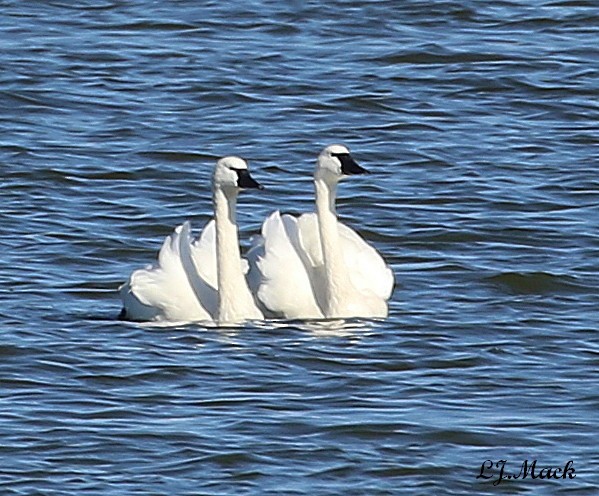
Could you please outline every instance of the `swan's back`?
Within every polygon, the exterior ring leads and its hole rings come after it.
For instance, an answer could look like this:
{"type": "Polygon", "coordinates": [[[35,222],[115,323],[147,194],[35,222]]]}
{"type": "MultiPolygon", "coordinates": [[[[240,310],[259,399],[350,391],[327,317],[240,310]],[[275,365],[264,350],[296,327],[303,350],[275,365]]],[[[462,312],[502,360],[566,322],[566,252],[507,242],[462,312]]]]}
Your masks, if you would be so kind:
{"type": "Polygon", "coordinates": [[[201,238],[192,243],[189,221],[180,225],[165,240],[159,253],[157,262],[145,268],[134,271],[127,282],[120,289],[126,319],[138,321],[212,321],[217,305],[216,270],[214,232],[214,221],[211,221],[204,230],[201,238]]]}
{"type": "Polygon", "coordinates": [[[297,219],[289,215],[281,215],[277,210],[267,218],[262,227],[262,236],[248,254],[248,259],[251,267],[249,281],[251,290],[268,312],[276,316],[292,319],[297,318],[322,318],[323,314],[316,301],[309,273],[302,258],[303,254],[299,241],[297,219]]]}
{"type": "MultiPolygon", "coordinates": [[[[251,258],[253,289],[264,306],[273,313],[288,318],[322,318],[326,316],[326,272],[316,213],[304,214],[297,218],[275,212],[263,223],[261,244],[253,250],[260,254],[251,258]]],[[[343,256],[343,263],[348,282],[343,292],[344,304],[354,317],[385,317],[387,313],[387,302],[394,287],[394,275],[377,251],[352,229],[338,221],[338,227],[343,256]]]]}
{"type": "MultiPolygon", "coordinates": [[[[338,221],[337,224],[346,272],[354,289],[362,295],[385,301],[391,296],[394,284],[394,274],[374,247],[370,245],[353,229],[338,221]]],[[[298,228],[300,244],[310,264],[314,268],[324,267],[324,262],[317,215],[313,213],[302,214],[298,221],[298,228]]]]}

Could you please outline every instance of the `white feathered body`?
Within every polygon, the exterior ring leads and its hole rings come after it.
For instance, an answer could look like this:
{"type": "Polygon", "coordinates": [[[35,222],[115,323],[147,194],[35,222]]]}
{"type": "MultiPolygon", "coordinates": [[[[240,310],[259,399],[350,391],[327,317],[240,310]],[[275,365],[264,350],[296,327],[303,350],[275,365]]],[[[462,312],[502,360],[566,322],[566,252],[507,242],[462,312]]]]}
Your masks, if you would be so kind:
{"type": "Polygon", "coordinates": [[[308,319],[363,317],[385,318],[388,312],[387,303],[394,287],[394,275],[377,251],[352,229],[336,220],[341,257],[337,261],[338,276],[331,279],[330,268],[325,263],[317,213],[302,214],[299,218],[289,215],[281,215],[277,210],[263,223],[261,241],[247,254],[252,268],[249,275],[250,286],[266,309],[274,315],[292,319],[308,319]]]}
{"type": "Polygon", "coordinates": [[[274,212],[263,224],[261,237],[248,255],[251,267],[249,280],[252,290],[267,311],[277,316],[294,319],[343,318],[357,317],[370,318],[385,318],[388,312],[387,301],[390,297],[394,284],[394,275],[377,251],[353,230],[337,220],[335,205],[338,182],[344,177],[368,172],[353,160],[346,146],[340,145],[329,145],[318,156],[314,177],[316,212],[295,217],[274,212]]]}
{"type": "Polygon", "coordinates": [[[262,319],[263,315],[258,308],[248,287],[245,275],[249,268],[247,262],[241,258],[236,221],[236,201],[238,192],[245,187],[261,187],[249,175],[246,161],[237,157],[225,157],[217,162],[213,177],[213,201],[216,219],[207,224],[198,240],[192,239],[189,222],[180,225],[164,242],[155,264],[133,272],[127,282],[120,288],[124,317],[130,320],[174,322],[207,321],[222,324],[236,324],[245,320],[262,319]]]}
{"type": "MultiPolygon", "coordinates": [[[[236,288],[235,295],[227,304],[229,315],[219,316],[219,287],[217,273],[216,232],[215,223],[213,219],[206,226],[198,239],[192,239],[190,223],[186,222],[175,229],[173,233],[166,238],[159,253],[157,262],[142,269],[134,271],[120,290],[124,308],[128,319],[138,321],[173,322],[207,321],[236,322],[240,314],[246,319],[262,319],[262,314],[257,307],[245,281],[236,288]]],[[[240,275],[248,272],[248,265],[246,260],[238,259],[240,275]]]]}

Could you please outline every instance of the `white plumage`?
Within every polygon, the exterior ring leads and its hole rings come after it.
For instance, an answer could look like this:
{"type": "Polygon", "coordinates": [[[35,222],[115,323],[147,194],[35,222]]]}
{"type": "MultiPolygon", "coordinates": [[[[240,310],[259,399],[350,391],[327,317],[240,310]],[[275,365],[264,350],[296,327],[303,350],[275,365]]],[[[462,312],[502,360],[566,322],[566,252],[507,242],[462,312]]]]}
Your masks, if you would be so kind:
{"type": "Polygon", "coordinates": [[[315,172],[316,213],[309,213],[296,217],[275,212],[268,217],[262,227],[262,234],[248,254],[251,268],[249,276],[250,287],[266,310],[273,315],[293,319],[368,317],[387,317],[387,302],[394,287],[394,275],[377,251],[352,229],[338,221],[335,210],[336,186],[343,177],[367,172],[352,159],[347,148],[341,145],[332,145],[325,148],[319,155],[315,172]]]}
{"type": "Polygon", "coordinates": [[[259,184],[251,178],[245,161],[237,157],[224,157],[217,162],[213,177],[213,197],[215,218],[206,225],[199,239],[194,240],[191,235],[189,222],[180,225],[165,240],[159,253],[157,262],[142,269],[134,271],[127,282],[121,286],[120,292],[123,303],[122,317],[137,321],[174,322],[205,321],[221,324],[232,324],[251,319],[262,319],[263,315],[256,305],[245,278],[248,268],[247,261],[241,259],[236,222],[236,199],[239,191],[244,188],[262,188],[259,184]]]}

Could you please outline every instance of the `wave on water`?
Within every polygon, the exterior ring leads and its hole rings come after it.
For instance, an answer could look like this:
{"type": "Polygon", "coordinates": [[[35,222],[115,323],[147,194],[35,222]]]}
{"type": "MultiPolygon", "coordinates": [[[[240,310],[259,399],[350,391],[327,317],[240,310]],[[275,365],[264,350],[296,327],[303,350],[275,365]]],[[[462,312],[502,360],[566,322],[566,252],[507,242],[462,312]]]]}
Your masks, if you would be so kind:
{"type": "Polygon", "coordinates": [[[488,282],[504,289],[511,293],[520,294],[550,294],[585,292],[589,290],[576,277],[564,275],[558,275],[545,272],[505,272],[487,278],[488,282]]]}

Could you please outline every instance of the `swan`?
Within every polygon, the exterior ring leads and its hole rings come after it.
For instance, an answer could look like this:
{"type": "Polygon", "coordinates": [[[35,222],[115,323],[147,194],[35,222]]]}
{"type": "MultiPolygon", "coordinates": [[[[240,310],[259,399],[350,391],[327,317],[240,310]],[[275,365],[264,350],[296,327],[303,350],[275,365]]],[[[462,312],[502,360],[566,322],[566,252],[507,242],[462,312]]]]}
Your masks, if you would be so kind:
{"type": "Polygon", "coordinates": [[[264,188],[250,176],[246,161],[238,157],[228,156],[217,161],[212,178],[213,190],[214,219],[206,225],[199,239],[192,240],[190,225],[188,221],[179,226],[166,238],[159,252],[157,262],[143,269],[135,270],[119,289],[123,305],[120,318],[136,321],[172,322],[206,321],[221,324],[233,324],[248,320],[261,320],[263,316],[253,299],[245,278],[248,267],[247,261],[241,259],[236,220],[236,202],[239,191],[246,188],[264,188]]]}
{"type": "Polygon", "coordinates": [[[347,176],[368,173],[352,157],[348,148],[342,145],[330,145],[323,149],[318,158],[314,175],[316,202],[316,212],[303,214],[297,217],[276,211],[269,216],[262,225],[261,232],[247,256],[250,263],[249,284],[266,313],[289,319],[310,319],[359,317],[368,318],[385,318],[388,312],[387,302],[392,292],[394,284],[394,275],[377,251],[352,229],[337,220],[335,204],[337,186],[340,180],[347,176]]]}

